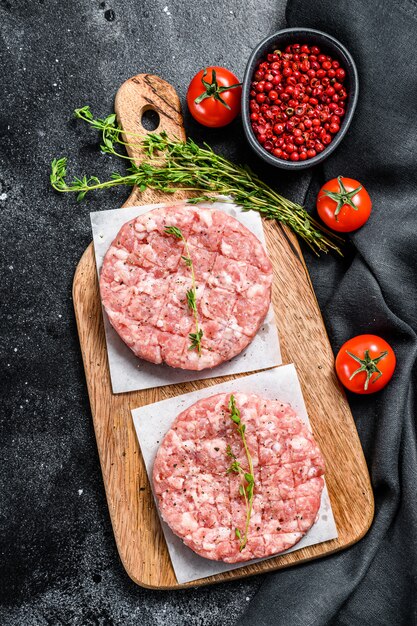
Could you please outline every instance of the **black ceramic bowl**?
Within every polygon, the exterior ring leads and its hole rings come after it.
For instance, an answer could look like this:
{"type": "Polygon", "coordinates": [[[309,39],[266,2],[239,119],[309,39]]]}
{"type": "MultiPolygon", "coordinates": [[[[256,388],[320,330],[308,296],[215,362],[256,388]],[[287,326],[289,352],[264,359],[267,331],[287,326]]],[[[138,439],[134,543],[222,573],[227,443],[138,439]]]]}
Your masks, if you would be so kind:
{"type": "Polygon", "coordinates": [[[251,146],[260,157],[270,164],[283,169],[292,170],[299,170],[314,166],[326,159],[339,145],[346,133],[350,124],[357,104],[359,83],[357,71],[353,58],[345,47],[333,37],[321,31],[305,28],[291,28],[279,31],[262,41],[253,51],[246,67],[243,83],[242,94],[242,118],[245,134],[251,146]],[[262,147],[255,135],[251,125],[249,103],[250,87],[256,67],[262,58],[275,49],[284,50],[286,46],[293,43],[297,43],[318,46],[322,53],[330,55],[333,59],[338,60],[346,72],[345,83],[348,95],[346,112],[339,131],[325,149],[314,157],[303,161],[286,161],[276,157],[262,147]]]}

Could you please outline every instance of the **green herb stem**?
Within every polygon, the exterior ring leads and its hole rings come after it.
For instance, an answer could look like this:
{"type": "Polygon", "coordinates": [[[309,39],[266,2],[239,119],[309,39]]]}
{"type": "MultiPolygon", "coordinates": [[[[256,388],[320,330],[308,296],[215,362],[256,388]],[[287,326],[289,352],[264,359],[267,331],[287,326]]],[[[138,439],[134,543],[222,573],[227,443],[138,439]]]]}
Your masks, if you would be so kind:
{"type": "MultiPolygon", "coordinates": [[[[246,546],[248,534],[250,521],[252,513],[253,505],[253,495],[254,487],[251,491],[251,496],[248,503],[247,497],[244,499],[246,500],[247,512],[244,537],[245,539],[245,544],[246,546]]],[[[254,485],[254,475],[252,458],[248,448],[245,436],[243,432],[242,436],[242,440],[248,462],[249,469],[249,473],[252,477],[252,482],[254,485]]],[[[244,494],[246,491],[244,488],[244,494]]]]}
{"type": "MultiPolygon", "coordinates": [[[[197,350],[200,357],[201,355],[201,344],[202,332],[199,326],[199,321],[197,309],[197,301],[196,303],[197,290],[195,274],[194,267],[191,257],[187,240],[183,240],[185,241],[185,247],[186,255],[189,260],[189,265],[191,273],[192,285],[192,291],[194,295],[193,302],[192,310],[194,318],[195,326],[195,335],[193,333],[192,341],[195,336],[195,340],[197,344],[197,350]]],[[[194,347],[192,345],[190,348],[194,347]]]]}
{"type": "Polygon", "coordinates": [[[100,147],[103,152],[128,160],[130,164],[127,175],[113,174],[110,180],[102,182],[95,177],[76,178],[70,183],[66,184],[66,158],[52,161],[51,183],[54,189],[61,192],[77,192],[80,200],[90,191],[112,187],[118,185],[136,185],[141,193],[148,188],[168,193],[179,191],[207,193],[188,200],[192,203],[204,201],[215,202],[218,195],[229,197],[245,211],[254,210],[258,212],[266,219],[274,219],[286,225],[305,241],[316,254],[333,250],[341,255],[339,244],[342,239],[322,226],[308,214],[304,207],[285,198],[271,188],[246,166],[240,166],[217,154],[206,144],[199,146],[192,140],[182,141],[170,138],[163,132],[159,134],[153,133],[144,136],[124,130],[117,126],[115,113],[103,119],[95,119],[88,106],[75,110],[75,116],[88,123],[102,133],[102,143],[100,147]],[[131,157],[120,154],[115,148],[115,144],[140,149],[148,159],[137,166],[131,157]],[[121,135],[132,139],[138,137],[138,142],[124,142],[121,135]],[[64,167],[56,167],[57,163],[64,163],[64,167]]]}
{"type": "Polygon", "coordinates": [[[197,306],[197,288],[193,262],[191,256],[188,243],[181,230],[177,226],[165,227],[165,233],[183,241],[186,254],[181,257],[190,269],[192,285],[190,290],[188,290],[186,294],[188,306],[192,313],[194,318],[195,328],[195,333],[190,333],[189,336],[191,343],[188,350],[196,349],[200,358],[201,354],[201,341],[203,334],[203,332],[199,325],[199,320],[197,306]]]}
{"type": "Polygon", "coordinates": [[[242,536],[242,531],[236,527],[235,533],[240,542],[239,548],[241,552],[247,544],[249,527],[253,508],[253,500],[255,484],[252,458],[248,448],[245,435],[246,425],[242,423],[239,409],[237,407],[233,393],[230,397],[228,408],[230,412],[230,418],[236,426],[237,431],[242,440],[248,464],[249,471],[245,472],[240,463],[232,451],[230,445],[227,446],[226,451],[227,455],[233,459],[231,464],[226,473],[236,472],[239,475],[241,482],[239,489],[239,494],[245,499],[246,515],[245,529],[242,536]]]}

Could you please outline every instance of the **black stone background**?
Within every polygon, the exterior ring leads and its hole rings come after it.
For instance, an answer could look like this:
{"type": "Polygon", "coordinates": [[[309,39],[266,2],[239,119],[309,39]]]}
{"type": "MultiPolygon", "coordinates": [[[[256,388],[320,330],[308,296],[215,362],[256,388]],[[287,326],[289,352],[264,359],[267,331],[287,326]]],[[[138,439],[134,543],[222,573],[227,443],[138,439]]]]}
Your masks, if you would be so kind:
{"type": "MultiPolygon", "coordinates": [[[[174,85],[184,103],[187,85],[194,73],[207,64],[226,65],[241,78],[251,49],[262,39],[284,25],[285,1],[259,0],[216,2],[212,0],[107,0],[101,3],[96,0],[0,0],[1,59],[0,64],[0,186],[2,339],[1,344],[1,563],[0,567],[1,593],[0,623],[4,626],[85,625],[233,625],[262,582],[262,577],[184,592],[156,592],[137,587],[127,576],[117,554],[103,488],[71,298],[72,279],[77,262],[91,239],[89,211],[119,207],[128,195],[128,189],[113,189],[77,204],[74,196],[53,194],[48,182],[50,159],[67,154],[70,174],[95,174],[105,179],[122,165],[99,153],[95,133],[71,119],[73,108],[89,103],[96,114],[103,117],[112,110],[114,96],[122,81],[139,72],[156,73],[174,85]]],[[[269,171],[248,151],[239,120],[223,131],[207,130],[193,122],[185,111],[186,131],[197,140],[205,140],[228,157],[250,164],[292,199],[303,199],[308,176],[269,171]]]]}

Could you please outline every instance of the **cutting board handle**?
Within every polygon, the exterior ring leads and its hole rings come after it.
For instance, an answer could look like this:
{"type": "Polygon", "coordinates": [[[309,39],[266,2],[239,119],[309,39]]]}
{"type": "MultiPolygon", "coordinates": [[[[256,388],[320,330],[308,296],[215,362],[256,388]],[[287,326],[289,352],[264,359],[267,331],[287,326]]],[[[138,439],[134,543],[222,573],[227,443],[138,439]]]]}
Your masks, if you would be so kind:
{"type": "MultiPolygon", "coordinates": [[[[186,136],[183,124],[183,119],[180,100],[174,87],[159,77],[151,74],[139,74],[124,82],[117,92],[115,100],[115,110],[120,126],[124,129],[123,140],[129,144],[137,141],[150,132],[160,132],[165,131],[170,137],[185,140],[186,136]],[[159,117],[159,124],[154,130],[150,131],[143,126],[142,119],[145,112],[150,110],[155,111],[159,117]]],[[[162,201],[167,198],[159,198],[159,193],[152,190],[147,190],[141,194],[135,186],[130,196],[123,206],[127,206],[162,201]]],[[[127,145],[126,149],[129,155],[138,166],[143,161],[144,157],[142,150],[134,145],[127,145]]]]}
{"type": "MultiPolygon", "coordinates": [[[[129,134],[134,133],[141,136],[153,132],[166,131],[169,136],[185,141],[185,134],[181,109],[181,103],[174,87],[159,77],[151,74],[138,74],[123,83],[116,94],[115,103],[115,109],[119,123],[125,132],[124,139],[127,143],[140,139],[129,134]],[[155,111],[159,117],[159,125],[153,130],[148,132],[142,123],[143,114],[150,110],[155,111]]],[[[134,146],[127,146],[127,152],[138,165],[143,157],[140,150],[134,146]]]]}

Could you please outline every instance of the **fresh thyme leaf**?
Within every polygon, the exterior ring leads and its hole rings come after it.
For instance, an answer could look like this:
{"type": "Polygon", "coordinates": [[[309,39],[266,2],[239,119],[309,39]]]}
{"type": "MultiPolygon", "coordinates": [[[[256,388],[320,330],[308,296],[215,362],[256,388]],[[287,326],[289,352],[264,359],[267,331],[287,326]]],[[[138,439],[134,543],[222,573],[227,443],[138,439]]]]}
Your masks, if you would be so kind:
{"type": "Polygon", "coordinates": [[[51,164],[51,168],[50,179],[51,184],[55,189],[60,190],[62,186],[65,186],[65,177],[67,172],[66,167],[67,161],[66,157],[58,159],[54,159],[51,164]]]}
{"type": "Polygon", "coordinates": [[[196,296],[195,292],[191,287],[186,293],[187,302],[189,307],[191,311],[197,311],[196,300],[196,296]]]}
{"type": "Polygon", "coordinates": [[[197,204],[203,202],[213,202],[218,200],[212,196],[210,196],[202,195],[202,196],[190,198],[187,201],[188,204],[197,204]]]}
{"type": "Polygon", "coordinates": [[[237,408],[235,399],[233,394],[230,396],[228,408],[231,413],[231,415],[235,415],[239,417],[240,417],[240,410],[237,408]]]}
{"type": "Polygon", "coordinates": [[[239,529],[237,527],[235,530],[235,534],[236,538],[240,540],[241,538],[241,533],[239,529]]]}
{"type": "Polygon", "coordinates": [[[93,120],[94,118],[89,106],[84,106],[84,107],[77,109],[75,109],[74,114],[75,118],[82,119],[93,120]]]}
{"type": "Polygon", "coordinates": [[[236,459],[236,457],[233,453],[231,449],[231,447],[229,443],[226,448],[226,454],[231,457],[231,458],[236,459]]]}
{"type": "Polygon", "coordinates": [[[184,240],[184,237],[181,230],[178,227],[172,226],[165,228],[165,233],[171,235],[172,235],[179,239],[184,240]]]}
{"type": "Polygon", "coordinates": [[[201,340],[203,335],[203,331],[201,329],[194,333],[190,333],[189,336],[191,343],[188,349],[190,350],[195,349],[197,349],[199,356],[201,355],[201,340]]]}
{"type": "Polygon", "coordinates": [[[191,267],[192,265],[192,261],[189,257],[185,256],[182,255],[181,257],[184,261],[187,267],[191,267]]]}
{"type": "Polygon", "coordinates": [[[56,170],[57,159],[51,163],[51,184],[58,192],[87,192],[93,190],[104,189],[119,185],[137,186],[141,192],[148,188],[174,194],[178,190],[184,190],[190,193],[201,192],[200,198],[191,198],[188,202],[215,201],[214,195],[230,196],[244,211],[254,210],[258,212],[266,219],[275,219],[292,229],[317,254],[331,250],[341,254],[339,246],[342,239],[325,228],[309,215],[304,207],[283,197],[266,184],[246,165],[240,166],[217,154],[205,143],[202,148],[190,139],[183,141],[168,137],[165,132],[149,134],[145,136],[123,130],[118,126],[115,114],[110,115],[103,119],[94,117],[89,107],[87,106],[75,110],[75,117],[86,122],[102,134],[102,152],[125,159],[129,165],[127,175],[98,183],[79,184],[75,181],[67,184],[65,180],[66,172],[56,170]],[[117,152],[115,145],[140,148],[150,160],[137,166],[129,156],[117,152]]]}
{"type": "MultiPolygon", "coordinates": [[[[240,473],[241,471],[241,466],[239,461],[235,460],[236,461],[233,461],[227,470],[227,473],[233,473],[231,472],[240,473]]],[[[232,458],[236,459],[235,455],[233,454],[228,455],[232,457],[232,458]]]]}
{"type": "Polygon", "coordinates": [[[237,534],[238,528],[235,533],[240,542],[239,549],[241,552],[245,547],[248,540],[248,532],[253,506],[254,484],[253,462],[248,448],[245,436],[245,425],[241,423],[241,419],[240,410],[237,408],[234,395],[231,394],[228,407],[230,412],[230,416],[233,422],[238,426],[237,431],[241,437],[249,467],[249,472],[245,472],[241,466],[240,462],[236,460],[236,456],[232,452],[230,445],[226,446],[226,451],[227,455],[234,459],[226,473],[237,472],[242,480],[246,481],[246,484],[241,483],[239,486],[239,493],[245,500],[247,514],[245,528],[243,537],[239,530],[239,535],[237,534]]]}
{"type": "Polygon", "coordinates": [[[104,120],[107,126],[108,125],[114,125],[116,120],[116,116],[115,114],[111,114],[104,120]]]}

